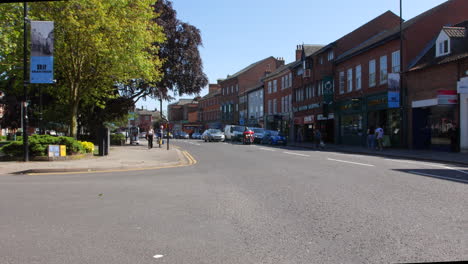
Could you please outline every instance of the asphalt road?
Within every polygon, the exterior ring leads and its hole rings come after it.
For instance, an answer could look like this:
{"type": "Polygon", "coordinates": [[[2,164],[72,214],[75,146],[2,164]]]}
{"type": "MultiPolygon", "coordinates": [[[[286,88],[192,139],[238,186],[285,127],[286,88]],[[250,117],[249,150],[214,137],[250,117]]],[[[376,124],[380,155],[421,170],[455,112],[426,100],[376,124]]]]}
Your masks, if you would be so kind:
{"type": "Polygon", "coordinates": [[[0,264],[41,263],[47,264],[80,263],[332,263],[393,263],[468,260],[468,169],[455,166],[424,162],[299,149],[264,146],[216,143],[188,140],[171,140],[171,142],[190,152],[198,161],[195,166],[151,171],[91,174],[24,176],[0,175],[0,264]]]}

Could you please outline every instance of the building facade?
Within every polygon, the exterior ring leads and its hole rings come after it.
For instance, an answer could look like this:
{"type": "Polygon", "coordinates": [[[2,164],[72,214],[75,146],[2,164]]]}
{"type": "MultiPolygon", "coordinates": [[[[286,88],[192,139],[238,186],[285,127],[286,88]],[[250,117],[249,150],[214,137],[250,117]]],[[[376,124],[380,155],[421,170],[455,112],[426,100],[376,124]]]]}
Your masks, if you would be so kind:
{"type": "Polygon", "coordinates": [[[203,125],[203,129],[214,128],[221,129],[221,117],[220,102],[221,92],[219,84],[209,84],[209,93],[200,99],[198,104],[199,108],[198,112],[200,121],[203,125]]]}
{"type": "Polygon", "coordinates": [[[265,76],[266,73],[270,72],[283,65],[284,65],[284,61],[273,57],[269,57],[252,64],[232,75],[228,75],[226,79],[217,81],[221,88],[220,106],[221,112],[221,122],[223,125],[232,124],[246,124],[248,111],[247,106],[247,97],[246,90],[257,85],[261,78],[265,76]]]}
{"type": "Polygon", "coordinates": [[[246,125],[252,127],[264,127],[264,96],[263,83],[260,83],[252,88],[247,89],[246,96],[243,100],[247,100],[247,121],[246,125]]]}
{"type": "Polygon", "coordinates": [[[189,134],[202,130],[203,126],[199,121],[198,106],[198,101],[202,98],[197,97],[193,99],[181,99],[177,102],[168,105],[168,115],[169,123],[171,128],[174,132],[179,131],[183,131],[189,134]]]}
{"type": "Polygon", "coordinates": [[[457,85],[468,77],[468,44],[467,29],[468,21],[451,27],[446,26],[442,27],[435,40],[429,43],[430,49],[421,58],[414,67],[409,70],[406,76],[408,92],[408,139],[411,148],[436,150],[457,152],[461,149],[466,150],[466,132],[468,128],[466,123],[468,111],[462,107],[467,102],[463,97],[465,93],[459,89],[460,101],[457,92],[457,85]]]}

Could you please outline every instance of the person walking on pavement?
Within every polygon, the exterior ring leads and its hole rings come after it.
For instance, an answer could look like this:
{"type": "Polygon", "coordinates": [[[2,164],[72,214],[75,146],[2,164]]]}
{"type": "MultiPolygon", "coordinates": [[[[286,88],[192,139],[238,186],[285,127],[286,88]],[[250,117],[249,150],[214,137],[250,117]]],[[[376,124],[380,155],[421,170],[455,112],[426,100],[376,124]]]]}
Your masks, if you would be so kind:
{"type": "Polygon", "coordinates": [[[367,132],[367,147],[372,150],[376,149],[375,148],[375,141],[376,139],[375,134],[375,130],[374,126],[370,126],[367,132]]]}
{"type": "Polygon", "coordinates": [[[322,147],[322,137],[321,133],[319,129],[315,129],[314,138],[315,148],[318,149],[320,147],[322,147]]]}
{"type": "Polygon", "coordinates": [[[146,136],[147,141],[148,139],[148,147],[149,149],[153,148],[153,144],[154,132],[153,128],[150,128],[147,133],[146,136]]]}
{"type": "Polygon", "coordinates": [[[383,143],[384,131],[382,127],[383,126],[379,126],[375,131],[375,135],[377,140],[378,146],[378,150],[382,151],[383,149],[383,143]]]}

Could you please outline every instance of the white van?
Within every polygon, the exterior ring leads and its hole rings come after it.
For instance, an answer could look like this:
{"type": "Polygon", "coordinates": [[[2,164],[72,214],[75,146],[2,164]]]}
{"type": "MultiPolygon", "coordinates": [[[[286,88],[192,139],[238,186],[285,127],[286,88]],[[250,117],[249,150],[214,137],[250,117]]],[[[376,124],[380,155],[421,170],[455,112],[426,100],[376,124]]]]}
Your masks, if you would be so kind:
{"type": "Polygon", "coordinates": [[[234,125],[226,125],[224,129],[225,140],[232,140],[233,133],[233,131],[234,133],[233,128],[236,126],[234,125]]]}

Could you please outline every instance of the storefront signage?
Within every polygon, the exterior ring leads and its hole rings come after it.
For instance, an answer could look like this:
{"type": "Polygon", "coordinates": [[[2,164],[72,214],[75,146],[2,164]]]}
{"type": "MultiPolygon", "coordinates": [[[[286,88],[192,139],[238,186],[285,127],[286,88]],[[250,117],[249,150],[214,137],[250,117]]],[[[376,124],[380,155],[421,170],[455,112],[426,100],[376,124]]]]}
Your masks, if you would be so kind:
{"type": "Polygon", "coordinates": [[[304,124],[310,124],[314,122],[314,116],[312,115],[308,115],[310,116],[305,116],[304,119],[304,124]]]}
{"type": "Polygon", "coordinates": [[[391,73],[389,74],[388,75],[388,108],[399,108],[400,104],[400,74],[396,73],[391,73]]]}
{"type": "Polygon", "coordinates": [[[312,109],[319,108],[320,107],[320,103],[316,103],[308,105],[308,109],[312,109]]]}
{"type": "Polygon", "coordinates": [[[332,113],[331,112],[328,116],[328,118],[323,116],[322,114],[317,115],[317,120],[321,121],[322,120],[333,120],[334,118],[334,114],[332,113]]]}
{"type": "Polygon", "coordinates": [[[367,102],[367,105],[370,106],[376,106],[384,104],[386,104],[388,99],[384,97],[379,98],[373,99],[372,99],[367,102]]]}
{"type": "Polygon", "coordinates": [[[353,101],[354,102],[349,102],[344,104],[340,106],[340,108],[342,111],[355,110],[360,110],[360,100],[355,102],[353,101]]]}
{"type": "Polygon", "coordinates": [[[457,84],[457,92],[461,94],[468,94],[468,77],[464,77],[466,78],[461,78],[459,82],[457,84]]]}
{"type": "Polygon", "coordinates": [[[304,124],[303,119],[302,117],[295,117],[294,120],[294,124],[299,125],[304,124]]]}
{"type": "Polygon", "coordinates": [[[441,105],[449,105],[458,104],[458,98],[457,91],[453,90],[440,90],[439,89],[437,98],[438,100],[438,104],[441,105]]]}

